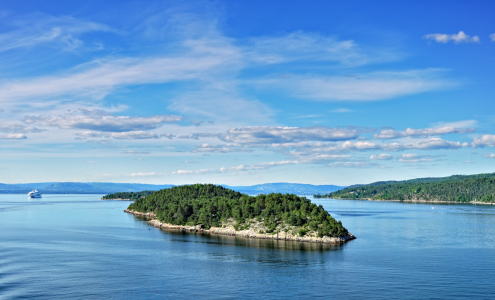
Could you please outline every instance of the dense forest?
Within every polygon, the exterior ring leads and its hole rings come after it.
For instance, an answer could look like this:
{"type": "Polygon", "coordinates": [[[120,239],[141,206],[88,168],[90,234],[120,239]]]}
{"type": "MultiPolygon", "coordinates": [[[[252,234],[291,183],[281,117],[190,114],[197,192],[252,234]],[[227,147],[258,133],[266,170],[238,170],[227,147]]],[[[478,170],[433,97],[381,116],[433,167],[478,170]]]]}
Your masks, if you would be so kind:
{"type": "Polygon", "coordinates": [[[139,199],[129,206],[129,209],[142,212],[154,212],[161,222],[179,225],[194,225],[201,224],[207,228],[221,226],[223,221],[232,218],[237,222],[236,229],[247,226],[252,219],[264,223],[267,233],[273,233],[279,224],[286,224],[300,227],[299,234],[303,235],[308,231],[316,231],[319,237],[327,236],[331,237],[344,236],[349,234],[340,221],[336,221],[323,207],[312,203],[306,197],[299,197],[293,194],[274,194],[250,196],[219,186],[211,184],[197,184],[174,187],[158,191],[144,198],[139,199]]]}
{"type": "Polygon", "coordinates": [[[444,201],[467,202],[482,202],[491,203],[495,202],[495,172],[489,174],[467,175],[456,175],[448,177],[438,178],[424,178],[402,181],[388,181],[378,182],[366,185],[354,185],[335,192],[323,195],[313,195],[317,198],[360,199],[386,200],[419,201],[444,201]]]}
{"type": "Polygon", "coordinates": [[[121,199],[125,199],[134,200],[138,199],[143,198],[155,192],[156,191],[152,191],[144,190],[146,191],[134,192],[120,192],[106,195],[101,198],[105,200],[121,199]]]}

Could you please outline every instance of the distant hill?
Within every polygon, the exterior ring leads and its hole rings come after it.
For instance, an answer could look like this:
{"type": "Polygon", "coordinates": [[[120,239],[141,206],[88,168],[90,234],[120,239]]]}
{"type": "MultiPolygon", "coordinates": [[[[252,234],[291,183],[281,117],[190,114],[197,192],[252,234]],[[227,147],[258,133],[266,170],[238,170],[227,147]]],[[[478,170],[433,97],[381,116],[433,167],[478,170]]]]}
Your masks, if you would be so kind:
{"type": "Polygon", "coordinates": [[[403,181],[385,181],[364,185],[354,185],[331,193],[320,195],[314,197],[345,199],[395,200],[406,201],[442,201],[465,202],[484,202],[491,203],[495,202],[495,173],[488,174],[466,175],[455,175],[447,177],[435,178],[421,178],[403,181]]]}
{"type": "Polygon", "coordinates": [[[301,195],[311,195],[320,193],[329,193],[344,188],[343,186],[329,185],[312,185],[308,184],[288,183],[265,183],[267,184],[262,184],[250,186],[231,186],[223,185],[226,187],[233,190],[243,193],[251,195],[265,194],[272,193],[280,193],[285,194],[287,193],[301,195]]]}
{"type": "MultiPolygon", "coordinates": [[[[107,194],[121,192],[139,192],[147,190],[159,190],[176,186],[174,185],[155,185],[149,184],[127,183],[88,182],[84,183],[78,182],[47,182],[45,183],[9,184],[0,184],[0,194],[7,194],[5,193],[18,194],[27,193],[36,188],[44,194],[107,194]]],[[[344,188],[340,186],[330,185],[317,185],[290,183],[269,183],[250,186],[230,186],[224,185],[224,187],[247,194],[252,195],[275,193],[304,195],[323,194],[332,192],[344,188]]]]}

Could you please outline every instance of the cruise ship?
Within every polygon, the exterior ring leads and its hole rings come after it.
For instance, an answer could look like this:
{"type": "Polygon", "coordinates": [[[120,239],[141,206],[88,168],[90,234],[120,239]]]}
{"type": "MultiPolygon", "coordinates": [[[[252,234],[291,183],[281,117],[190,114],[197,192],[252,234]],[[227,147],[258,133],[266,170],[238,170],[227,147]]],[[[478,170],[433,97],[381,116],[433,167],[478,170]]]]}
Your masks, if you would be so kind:
{"type": "Polygon", "coordinates": [[[42,196],[41,192],[37,191],[37,189],[34,190],[28,193],[28,196],[31,198],[41,198],[42,196]]]}

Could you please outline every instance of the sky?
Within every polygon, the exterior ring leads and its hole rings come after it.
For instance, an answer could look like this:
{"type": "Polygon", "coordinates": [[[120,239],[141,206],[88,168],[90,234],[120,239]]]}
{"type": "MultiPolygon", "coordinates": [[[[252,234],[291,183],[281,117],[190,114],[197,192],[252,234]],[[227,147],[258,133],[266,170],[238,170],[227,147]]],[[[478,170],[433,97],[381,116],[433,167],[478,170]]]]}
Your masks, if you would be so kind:
{"type": "Polygon", "coordinates": [[[0,183],[15,183],[66,181],[89,182],[128,182],[158,184],[212,183],[234,185],[247,185],[276,182],[347,185],[380,181],[495,172],[495,2],[491,1],[99,1],[31,1],[3,0],[0,4],[0,183]]]}

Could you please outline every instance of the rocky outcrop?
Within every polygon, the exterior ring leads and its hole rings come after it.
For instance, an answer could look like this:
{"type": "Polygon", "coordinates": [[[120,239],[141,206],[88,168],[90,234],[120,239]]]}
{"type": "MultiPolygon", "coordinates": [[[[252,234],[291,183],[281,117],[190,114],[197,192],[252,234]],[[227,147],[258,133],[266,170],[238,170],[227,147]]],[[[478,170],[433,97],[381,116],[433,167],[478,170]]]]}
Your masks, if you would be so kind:
{"type": "Polygon", "coordinates": [[[148,220],[148,224],[157,228],[193,232],[205,232],[213,234],[236,236],[248,238],[286,240],[304,242],[340,244],[356,238],[355,236],[349,233],[349,234],[343,237],[319,237],[314,233],[312,233],[302,236],[296,233],[295,234],[297,227],[284,225],[280,225],[275,232],[265,234],[260,222],[252,221],[248,228],[243,230],[235,230],[235,221],[231,220],[223,223],[221,227],[211,227],[210,229],[206,229],[201,225],[191,226],[170,224],[161,222],[157,219],[155,219],[156,215],[152,212],[146,213],[137,212],[132,210],[127,209],[123,211],[137,216],[146,217],[148,220]]]}

